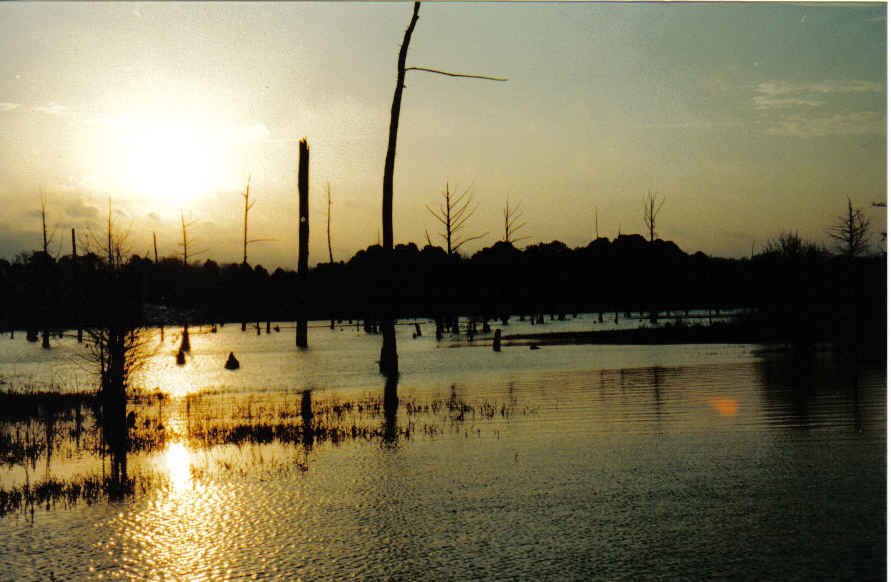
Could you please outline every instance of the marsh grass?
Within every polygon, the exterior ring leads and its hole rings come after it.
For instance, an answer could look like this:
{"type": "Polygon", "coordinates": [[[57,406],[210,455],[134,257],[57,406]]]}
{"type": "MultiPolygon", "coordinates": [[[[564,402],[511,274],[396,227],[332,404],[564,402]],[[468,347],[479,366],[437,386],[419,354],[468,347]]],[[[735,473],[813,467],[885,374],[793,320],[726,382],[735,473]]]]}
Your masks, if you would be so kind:
{"type": "MultiPolygon", "coordinates": [[[[335,394],[311,395],[281,393],[238,395],[209,391],[174,399],[160,392],[131,391],[128,400],[129,433],[128,453],[138,455],[159,455],[172,443],[181,443],[193,452],[206,452],[189,467],[193,479],[228,478],[263,471],[309,470],[309,450],[324,443],[336,446],[352,440],[392,447],[419,437],[433,440],[446,434],[482,437],[484,423],[509,423],[515,414],[529,415],[535,411],[484,399],[469,401],[457,396],[454,386],[448,398],[402,398],[397,409],[387,402],[386,396],[371,393],[345,399],[335,394]],[[285,460],[265,450],[264,445],[280,445],[294,453],[285,460]]],[[[89,503],[170,488],[167,475],[139,464],[133,473],[116,479],[105,475],[105,460],[109,453],[101,431],[101,411],[93,394],[74,394],[26,389],[0,392],[0,402],[9,403],[0,419],[0,460],[8,469],[23,468],[26,483],[11,487],[0,487],[0,516],[18,510],[71,505],[81,501],[89,503]],[[77,458],[94,458],[102,472],[62,479],[52,475],[51,460],[56,463],[77,458]],[[32,483],[32,473],[42,462],[47,466],[44,480],[32,483]]],[[[500,439],[501,427],[496,425],[490,433],[500,439]]]]}
{"type": "Polygon", "coordinates": [[[96,400],[96,394],[83,392],[73,393],[63,392],[50,386],[50,389],[41,390],[31,385],[25,385],[20,388],[12,388],[0,391],[0,422],[12,422],[52,416],[69,419],[84,409],[95,406],[96,400]]]}

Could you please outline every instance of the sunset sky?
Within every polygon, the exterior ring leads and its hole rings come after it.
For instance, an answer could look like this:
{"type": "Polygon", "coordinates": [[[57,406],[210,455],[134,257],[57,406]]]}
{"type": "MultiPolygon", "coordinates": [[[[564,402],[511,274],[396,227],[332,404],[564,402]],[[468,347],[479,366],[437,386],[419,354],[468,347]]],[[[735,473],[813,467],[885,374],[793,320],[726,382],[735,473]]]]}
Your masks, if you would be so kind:
{"type": "MultiPolygon", "coordinates": [[[[526,244],[559,239],[574,248],[592,240],[596,208],[601,237],[643,231],[642,200],[649,190],[666,199],[656,230],[686,251],[729,257],[747,256],[776,234],[790,230],[828,246],[827,228],[845,209],[847,196],[866,211],[877,231],[884,230],[885,211],[869,205],[886,197],[886,7],[882,4],[449,4],[423,4],[408,56],[408,65],[510,78],[506,83],[450,78],[412,70],[407,76],[399,134],[394,203],[395,241],[425,244],[425,228],[434,236],[439,226],[424,205],[436,205],[446,182],[462,191],[470,185],[478,207],[467,234],[489,234],[461,249],[469,254],[501,238],[504,200],[523,204],[526,244]]],[[[241,261],[242,191],[251,175],[250,237],[277,239],[250,246],[249,263],[296,267],[297,211],[297,140],[306,136],[310,146],[310,261],[327,261],[325,184],[332,186],[334,259],[343,260],[378,240],[383,168],[398,49],[412,10],[409,3],[283,3],[0,3],[0,203],[0,258],[40,247],[40,194],[44,191],[58,255],[70,253],[69,228],[99,231],[109,195],[132,252],[149,255],[154,230],[162,256],[180,253],[179,213],[196,222],[190,231],[201,260],[241,261]]]]}

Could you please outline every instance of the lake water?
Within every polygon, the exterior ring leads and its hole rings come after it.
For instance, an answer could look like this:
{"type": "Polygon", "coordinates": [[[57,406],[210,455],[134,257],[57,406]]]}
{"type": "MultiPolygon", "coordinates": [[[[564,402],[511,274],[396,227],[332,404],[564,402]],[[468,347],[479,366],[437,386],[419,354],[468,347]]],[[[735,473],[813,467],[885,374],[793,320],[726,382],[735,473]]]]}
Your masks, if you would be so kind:
{"type": "MultiPolygon", "coordinates": [[[[829,352],[791,353],[750,345],[616,346],[507,346],[499,353],[454,337],[435,342],[432,324],[422,321],[422,337],[413,339],[414,325],[398,326],[401,379],[388,389],[376,370],[381,338],[345,325],[332,330],[320,322],[310,328],[308,351],[295,349],[293,327],[268,334],[230,324],[218,330],[192,328],[192,351],[183,367],[174,363],[181,332],[171,327],[149,341],[155,353],[135,375],[133,384],[151,394],[130,403],[136,417],[127,469],[135,490],[122,498],[57,496],[10,510],[0,518],[0,580],[92,579],[185,580],[506,580],[529,579],[574,580],[858,580],[886,578],[886,369],[854,364],[829,352]],[[313,436],[300,432],[307,404],[312,410],[313,436]],[[241,360],[239,371],[222,369],[230,350],[241,360]]],[[[0,489],[8,491],[50,483],[88,482],[109,475],[111,460],[97,453],[102,439],[86,412],[79,431],[70,416],[48,423],[31,420],[0,425],[5,441],[33,443],[33,455],[17,460],[9,452],[0,470],[0,489]]],[[[45,351],[19,333],[0,339],[0,379],[11,385],[83,390],[96,382],[78,344],[67,336],[45,351]]],[[[505,334],[638,326],[639,321],[597,324],[590,314],[535,326],[512,319],[505,334]]]]}

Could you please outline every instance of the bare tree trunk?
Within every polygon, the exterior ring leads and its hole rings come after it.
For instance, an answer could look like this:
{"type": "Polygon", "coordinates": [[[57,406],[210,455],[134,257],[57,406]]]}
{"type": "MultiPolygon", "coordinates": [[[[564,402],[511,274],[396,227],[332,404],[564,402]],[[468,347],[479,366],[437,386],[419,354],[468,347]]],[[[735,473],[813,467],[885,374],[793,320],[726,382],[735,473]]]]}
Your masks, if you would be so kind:
{"type": "Polygon", "coordinates": [[[83,340],[83,330],[81,325],[80,310],[80,298],[81,300],[79,273],[79,266],[77,258],[77,252],[75,228],[71,228],[72,255],[72,263],[74,274],[74,280],[73,284],[75,288],[75,293],[77,305],[75,314],[77,342],[82,344],[83,340]]]}
{"type": "Polygon", "coordinates": [[[329,263],[333,264],[333,254],[331,240],[331,208],[332,204],[330,186],[330,182],[327,185],[327,201],[328,205],[327,220],[327,238],[329,254],[329,263]]]}
{"type": "MultiPolygon", "coordinates": [[[[414,2],[412,16],[401,46],[397,63],[397,78],[391,110],[388,141],[383,180],[382,213],[383,247],[386,254],[387,271],[391,270],[393,243],[393,218],[392,214],[393,198],[393,185],[398,128],[405,74],[405,63],[410,40],[418,18],[420,2],[414,2]]],[[[398,358],[392,309],[388,309],[382,318],[381,329],[383,338],[379,368],[381,372],[387,376],[396,376],[398,372],[398,358]]]]}
{"type": "Polygon", "coordinates": [[[307,331],[306,306],[307,292],[306,288],[308,276],[308,241],[309,237],[308,210],[308,192],[309,152],[306,139],[302,139],[299,144],[298,188],[299,202],[298,253],[298,263],[299,299],[298,306],[299,314],[297,322],[296,343],[297,347],[306,348],[308,344],[307,331]]]}
{"type": "Polygon", "coordinates": [[[184,215],[181,209],[181,219],[183,238],[183,261],[184,267],[188,267],[188,252],[187,229],[187,225],[184,220],[184,215]]]}
{"type": "Polygon", "coordinates": [[[44,304],[42,316],[43,321],[42,342],[43,349],[50,349],[50,344],[49,339],[50,335],[48,322],[49,316],[49,300],[50,302],[48,262],[49,261],[47,231],[46,224],[46,195],[42,193],[41,200],[41,207],[44,259],[41,263],[41,267],[42,291],[44,295],[44,304]]]}
{"type": "Polygon", "coordinates": [[[391,111],[389,130],[388,146],[386,155],[383,182],[382,215],[383,239],[383,249],[392,251],[393,245],[392,206],[393,194],[393,185],[398,128],[405,74],[405,63],[411,36],[417,21],[420,2],[414,2],[413,13],[402,44],[399,53],[397,65],[397,79],[391,111]]]}
{"type": "Polygon", "coordinates": [[[153,232],[153,241],[154,257],[154,261],[157,266],[158,263],[157,239],[156,233],[157,232],[153,232]]]}

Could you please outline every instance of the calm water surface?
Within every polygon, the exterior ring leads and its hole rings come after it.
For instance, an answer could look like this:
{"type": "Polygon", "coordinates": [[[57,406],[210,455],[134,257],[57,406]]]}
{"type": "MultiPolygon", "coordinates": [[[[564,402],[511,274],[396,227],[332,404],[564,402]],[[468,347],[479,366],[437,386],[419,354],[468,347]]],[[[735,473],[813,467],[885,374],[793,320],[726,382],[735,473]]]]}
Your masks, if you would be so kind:
{"type": "MultiPolygon", "coordinates": [[[[375,369],[381,339],[352,328],[311,328],[309,351],[297,352],[292,328],[268,335],[229,324],[215,334],[192,332],[192,352],[185,366],[174,365],[180,332],[168,328],[152,359],[138,373],[135,385],[171,395],[132,403],[138,430],[164,426],[164,438],[128,455],[128,473],[138,484],[134,493],[118,500],[64,501],[22,507],[0,518],[0,580],[87,579],[514,580],[518,579],[619,580],[663,579],[854,580],[886,578],[886,370],[853,365],[831,354],[766,353],[753,345],[507,347],[499,354],[486,347],[460,347],[461,340],[434,341],[432,325],[424,324],[422,338],[412,339],[413,326],[399,326],[400,377],[395,415],[380,408],[385,386],[375,369]],[[364,437],[295,441],[284,438],[232,440],[211,446],[194,435],[246,426],[255,431],[298,417],[305,397],[310,399],[316,422],[371,429],[364,437]],[[228,351],[234,351],[243,367],[235,373],[222,368],[228,351]]],[[[97,435],[87,427],[75,440],[69,419],[48,430],[36,422],[10,424],[1,430],[51,441],[50,452],[0,466],[0,489],[107,474],[110,461],[95,454],[97,435]]],[[[52,383],[66,390],[82,389],[94,382],[74,340],[65,337],[46,352],[20,335],[0,348],[0,377],[13,386],[52,383]]],[[[592,329],[592,315],[540,327],[512,321],[506,332],[592,329]]]]}

